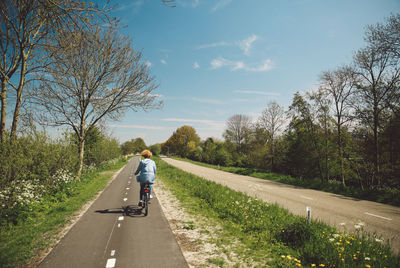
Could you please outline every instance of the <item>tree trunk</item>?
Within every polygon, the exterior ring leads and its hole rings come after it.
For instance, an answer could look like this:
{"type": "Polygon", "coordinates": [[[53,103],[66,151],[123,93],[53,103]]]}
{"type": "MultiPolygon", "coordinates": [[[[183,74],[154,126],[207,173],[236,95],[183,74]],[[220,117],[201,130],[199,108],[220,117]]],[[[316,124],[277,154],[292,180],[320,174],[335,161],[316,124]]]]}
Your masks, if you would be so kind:
{"type": "Polygon", "coordinates": [[[79,165],[78,169],[77,178],[80,179],[82,173],[83,167],[84,154],[84,150],[85,140],[81,138],[79,140],[79,165]]]}
{"type": "Polygon", "coordinates": [[[14,113],[11,131],[10,137],[11,139],[11,143],[15,142],[16,137],[17,127],[19,122],[21,105],[22,105],[22,95],[23,89],[25,85],[26,65],[27,57],[24,51],[23,54],[23,59],[21,63],[21,69],[20,80],[19,85],[17,89],[17,96],[14,113]]]}
{"type": "Polygon", "coordinates": [[[5,139],[5,126],[6,116],[6,112],[7,98],[6,100],[7,94],[7,81],[5,78],[2,82],[1,95],[1,110],[0,129],[0,142],[3,142],[5,139]]]}
{"type": "Polygon", "coordinates": [[[338,152],[340,167],[340,176],[342,183],[343,186],[346,186],[344,174],[344,170],[343,155],[342,145],[341,128],[341,121],[340,117],[338,118],[337,131],[338,135],[337,140],[338,148],[338,152]]]}

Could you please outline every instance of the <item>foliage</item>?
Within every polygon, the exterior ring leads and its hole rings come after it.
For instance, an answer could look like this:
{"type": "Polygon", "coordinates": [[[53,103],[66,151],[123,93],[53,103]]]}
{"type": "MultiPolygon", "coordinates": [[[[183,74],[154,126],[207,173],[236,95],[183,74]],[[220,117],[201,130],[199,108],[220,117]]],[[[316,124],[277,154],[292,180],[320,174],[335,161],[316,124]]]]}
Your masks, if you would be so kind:
{"type": "Polygon", "coordinates": [[[175,154],[184,157],[194,154],[196,146],[200,144],[200,138],[197,134],[195,129],[190,126],[182,126],[175,131],[172,135],[162,146],[162,152],[165,154],[175,154]]]}
{"type": "Polygon", "coordinates": [[[150,150],[154,156],[158,156],[161,152],[161,145],[159,144],[154,144],[149,147],[150,150]]]}
{"type": "Polygon", "coordinates": [[[53,178],[59,182],[58,189],[50,193],[45,194],[38,200],[34,203],[30,202],[27,208],[20,207],[16,211],[19,215],[18,221],[13,223],[7,222],[4,213],[1,216],[2,221],[0,225],[0,267],[36,267],[38,263],[32,263],[36,257],[49,247],[53,247],[58,238],[57,235],[61,227],[66,226],[71,218],[83,205],[94,197],[98,192],[104,188],[112,176],[109,172],[105,173],[100,171],[116,171],[127,163],[125,159],[121,159],[118,161],[109,161],[99,168],[93,169],[89,172],[85,172],[80,181],[70,179],[70,174],[60,171],[55,174],[53,178]]]}
{"type": "Polygon", "coordinates": [[[313,221],[309,225],[305,219],[291,214],[286,210],[272,204],[268,204],[223,186],[177,169],[156,158],[159,169],[158,177],[170,187],[171,191],[196,214],[200,213],[215,218],[232,235],[248,247],[247,253],[254,257],[259,253],[266,262],[265,266],[282,267],[296,267],[296,263],[305,266],[347,267],[368,267],[367,265],[374,267],[395,267],[400,265],[400,257],[393,256],[388,245],[383,245],[375,238],[363,236],[361,224],[356,226],[360,231],[359,236],[340,233],[333,228],[318,222],[313,221]]]}

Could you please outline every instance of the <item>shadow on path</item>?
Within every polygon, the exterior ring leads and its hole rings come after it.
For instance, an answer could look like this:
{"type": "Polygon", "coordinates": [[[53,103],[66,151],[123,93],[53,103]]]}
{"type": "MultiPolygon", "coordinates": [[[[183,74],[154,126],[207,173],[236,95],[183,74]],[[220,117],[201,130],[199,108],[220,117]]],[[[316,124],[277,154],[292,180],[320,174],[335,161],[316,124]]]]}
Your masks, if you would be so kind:
{"type": "Polygon", "coordinates": [[[96,210],[95,213],[108,214],[119,214],[132,217],[136,217],[144,214],[142,212],[143,208],[142,207],[135,205],[128,205],[120,208],[113,208],[101,210],[96,210]]]}

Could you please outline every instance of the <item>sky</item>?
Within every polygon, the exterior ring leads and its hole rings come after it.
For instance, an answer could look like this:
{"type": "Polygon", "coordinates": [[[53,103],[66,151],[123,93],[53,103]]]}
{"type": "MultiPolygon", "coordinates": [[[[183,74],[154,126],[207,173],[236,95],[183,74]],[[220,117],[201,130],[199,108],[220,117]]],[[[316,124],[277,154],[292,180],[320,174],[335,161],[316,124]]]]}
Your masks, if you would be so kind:
{"type": "Polygon", "coordinates": [[[256,121],[269,102],[275,101],[286,109],[291,105],[293,95],[297,92],[304,92],[317,89],[319,76],[324,71],[334,70],[342,65],[351,63],[354,52],[365,45],[363,38],[366,26],[381,23],[392,13],[400,13],[400,0],[252,0],[248,1],[232,0],[176,0],[173,7],[168,7],[159,0],[130,0],[118,1],[112,0],[110,4],[117,4],[111,15],[120,18],[122,26],[121,32],[131,37],[135,50],[143,52],[143,62],[148,65],[159,86],[155,92],[163,102],[162,108],[156,110],[135,112],[129,111],[117,122],[107,122],[108,131],[121,142],[141,137],[147,145],[165,142],[177,128],[186,125],[193,126],[202,140],[211,137],[221,139],[226,126],[227,119],[236,114],[244,114],[256,121]]]}

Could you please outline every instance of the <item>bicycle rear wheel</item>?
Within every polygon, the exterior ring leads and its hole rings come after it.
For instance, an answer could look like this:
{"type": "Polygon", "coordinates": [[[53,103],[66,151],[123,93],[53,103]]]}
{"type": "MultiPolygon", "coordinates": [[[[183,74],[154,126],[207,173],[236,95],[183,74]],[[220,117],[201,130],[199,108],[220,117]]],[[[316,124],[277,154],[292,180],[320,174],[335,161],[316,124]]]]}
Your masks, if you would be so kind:
{"type": "Polygon", "coordinates": [[[145,193],[144,198],[144,216],[147,216],[148,214],[148,210],[149,194],[147,193],[145,193]]]}

